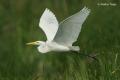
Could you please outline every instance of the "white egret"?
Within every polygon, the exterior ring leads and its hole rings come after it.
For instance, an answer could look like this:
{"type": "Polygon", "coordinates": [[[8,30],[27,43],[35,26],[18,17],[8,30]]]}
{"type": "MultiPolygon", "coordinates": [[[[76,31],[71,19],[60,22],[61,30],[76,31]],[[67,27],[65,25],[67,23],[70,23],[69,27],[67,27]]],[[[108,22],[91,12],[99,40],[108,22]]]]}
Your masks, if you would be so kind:
{"type": "Polygon", "coordinates": [[[86,19],[90,12],[90,11],[91,10],[86,7],[85,6],[82,10],[75,14],[67,18],[60,23],[59,24],[55,16],[50,10],[46,8],[40,19],[39,26],[44,32],[45,33],[47,37],[47,41],[38,41],[27,43],[27,45],[38,45],[37,50],[38,48],[38,51],[42,53],[46,53],[52,51],[78,51],[80,50],[79,46],[72,46],[72,45],[76,40],[77,42],[77,39],[81,30],[82,25],[86,19]]]}

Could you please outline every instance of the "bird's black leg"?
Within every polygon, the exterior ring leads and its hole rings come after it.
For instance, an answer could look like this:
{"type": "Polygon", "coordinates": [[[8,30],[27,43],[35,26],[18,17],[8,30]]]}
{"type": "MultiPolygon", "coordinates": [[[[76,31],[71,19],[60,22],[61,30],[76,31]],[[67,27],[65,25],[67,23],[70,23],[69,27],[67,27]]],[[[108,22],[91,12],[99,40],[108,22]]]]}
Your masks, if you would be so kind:
{"type": "Polygon", "coordinates": [[[95,57],[97,56],[93,56],[85,54],[81,54],[80,52],[76,51],[71,51],[71,52],[79,54],[78,53],[81,55],[86,56],[95,60],[99,62],[99,60],[95,57]]]}

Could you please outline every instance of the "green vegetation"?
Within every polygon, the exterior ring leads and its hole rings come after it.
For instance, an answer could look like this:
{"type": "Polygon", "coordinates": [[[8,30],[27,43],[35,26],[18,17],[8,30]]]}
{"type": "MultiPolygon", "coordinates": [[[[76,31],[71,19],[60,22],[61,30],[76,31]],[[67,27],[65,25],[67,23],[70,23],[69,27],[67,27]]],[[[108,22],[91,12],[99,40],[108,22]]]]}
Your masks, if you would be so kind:
{"type": "Polygon", "coordinates": [[[94,1],[86,0],[0,0],[0,80],[120,80],[120,11],[119,0],[92,0],[94,1]],[[99,62],[89,59],[79,54],[70,53],[55,53],[51,52],[50,54],[41,54],[37,51],[36,47],[26,46],[25,44],[28,42],[38,40],[46,40],[46,38],[43,32],[38,26],[40,17],[46,7],[53,11],[57,17],[58,20],[60,21],[82,9],[85,5],[91,9],[92,11],[90,15],[87,19],[83,25],[81,33],[78,40],[75,44],[80,45],[81,51],[81,53],[86,54],[97,54],[97,58],[99,59],[99,62]],[[109,2],[118,4],[116,5],[118,6],[98,6],[97,3],[101,3],[102,2],[109,3],[109,2]]]}

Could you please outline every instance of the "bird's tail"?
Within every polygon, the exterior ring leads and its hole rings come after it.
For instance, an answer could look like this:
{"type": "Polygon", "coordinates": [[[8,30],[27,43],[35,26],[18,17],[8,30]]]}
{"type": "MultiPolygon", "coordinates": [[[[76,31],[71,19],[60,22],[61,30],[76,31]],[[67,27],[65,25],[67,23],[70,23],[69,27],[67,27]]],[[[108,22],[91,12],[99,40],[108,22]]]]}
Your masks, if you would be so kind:
{"type": "Polygon", "coordinates": [[[78,46],[73,46],[69,47],[70,49],[70,50],[79,52],[80,51],[80,47],[78,46]]]}

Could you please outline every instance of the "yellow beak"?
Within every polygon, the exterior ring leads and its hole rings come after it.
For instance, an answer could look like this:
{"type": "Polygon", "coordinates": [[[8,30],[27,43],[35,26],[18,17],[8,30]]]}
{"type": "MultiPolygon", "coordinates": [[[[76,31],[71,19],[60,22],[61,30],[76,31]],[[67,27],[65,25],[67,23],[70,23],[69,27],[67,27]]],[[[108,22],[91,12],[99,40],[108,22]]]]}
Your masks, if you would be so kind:
{"type": "Polygon", "coordinates": [[[36,45],[36,42],[29,42],[31,43],[26,43],[26,45],[36,45]]]}

